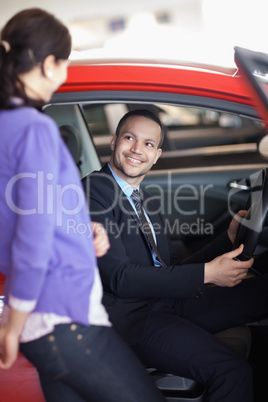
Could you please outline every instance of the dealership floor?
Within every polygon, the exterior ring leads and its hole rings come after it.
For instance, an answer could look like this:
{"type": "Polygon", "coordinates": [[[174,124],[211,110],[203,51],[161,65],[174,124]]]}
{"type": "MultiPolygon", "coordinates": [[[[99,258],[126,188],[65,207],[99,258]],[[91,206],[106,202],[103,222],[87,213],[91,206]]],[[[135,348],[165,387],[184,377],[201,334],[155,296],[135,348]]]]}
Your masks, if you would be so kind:
{"type": "Polygon", "coordinates": [[[1,402],[45,402],[40,386],[37,373],[35,368],[20,354],[16,362],[10,370],[6,371],[1,371],[0,378],[0,398],[1,402]]]}

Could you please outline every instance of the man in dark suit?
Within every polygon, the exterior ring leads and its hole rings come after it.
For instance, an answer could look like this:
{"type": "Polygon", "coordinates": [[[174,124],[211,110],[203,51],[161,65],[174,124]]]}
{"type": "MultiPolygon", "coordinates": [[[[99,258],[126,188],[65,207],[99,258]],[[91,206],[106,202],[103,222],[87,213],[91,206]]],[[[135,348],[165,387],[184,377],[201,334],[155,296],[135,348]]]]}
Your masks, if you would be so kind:
{"type": "Polygon", "coordinates": [[[111,246],[107,254],[98,261],[100,272],[104,287],[104,303],[115,328],[132,347],[144,363],[150,367],[155,367],[163,371],[194,379],[206,387],[208,401],[253,401],[252,378],[251,368],[245,360],[216,338],[213,334],[224,329],[259,319],[267,316],[267,283],[256,278],[244,280],[254,260],[241,262],[234,259],[242,252],[242,246],[235,250],[231,251],[237,228],[237,221],[233,219],[226,234],[201,253],[186,264],[180,265],[164,229],[161,207],[157,200],[144,192],[142,208],[134,195],[133,190],[139,189],[143,178],[160,156],[164,132],[161,122],[154,114],[145,110],[136,110],[127,114],[120,120],[116,133],[111,140],[112,153],[110,163],[105,165],[99,172],[95,172],[85,178],[83,182],[88,199],[91,216],[105,227],[108,233],[111,246]],[[208,282],[218,286],[206,288],[208,282]],[[147,226],[143,221],[145,215],[147,226]]]}

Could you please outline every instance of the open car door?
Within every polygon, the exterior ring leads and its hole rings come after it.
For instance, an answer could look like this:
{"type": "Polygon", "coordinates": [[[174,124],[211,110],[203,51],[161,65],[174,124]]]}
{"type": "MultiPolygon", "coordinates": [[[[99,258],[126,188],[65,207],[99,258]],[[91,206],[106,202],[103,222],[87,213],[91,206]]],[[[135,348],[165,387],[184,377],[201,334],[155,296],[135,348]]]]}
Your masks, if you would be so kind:
{"type": "MultiPolygon", "coordinates": [[[[234,248],[243,243],[244,249],[240,259],[247,259],[258,255],[257,247],[260,243],[261,235],[265,240],[263,245],[265,249],[268,249],[267,239],[268,223],[267,225],[268,207],[268,169],[267,167],[260,172],[252,187],[246,208],[248,212],[246,216],[242,218],[239,226],[234,244],[234,248]]],[[[235,47],[235,60],[239,70],[239,74],[243,77],[251,93],[254,104],[260,117],[266,125],[268,131],[268,55],[260,52],[251,51],[240,47],[235,47]]],[[[268,157],[268,136],[263,136],[264,142],[263,147],[268,157]]]]}
{"type": "Polygon", "coordinates": [[[235,47],[235,61],[239,70],[239,74],[243,76],[245,80],[248,84],[249,90],[251,91],[254,102],[261,119],[265,122],[267,130],[268,128],[268,54],[253,51],[238,47],[235,47]]]}

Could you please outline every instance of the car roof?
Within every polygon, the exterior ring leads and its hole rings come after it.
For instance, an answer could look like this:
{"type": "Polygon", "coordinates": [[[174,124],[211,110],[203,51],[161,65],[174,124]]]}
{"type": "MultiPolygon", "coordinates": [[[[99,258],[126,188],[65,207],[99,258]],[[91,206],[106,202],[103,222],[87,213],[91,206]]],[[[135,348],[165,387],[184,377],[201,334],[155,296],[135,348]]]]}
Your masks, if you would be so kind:
{"type": "Polygon", "coordinates": [[[93,59],[91,60],[77,60],[71,61],[68,71],[68,77],[66,82],[59,88],[58,92],[102,91],[142,91],[172,93],[207,97],[240,103],[254,107],[250,93],[246,84],[239,74],[237,68],[229,68],[204,64],[170,61],[142,60],[135,60],[127,59],[123,60],[111,59],[93,59]]]}

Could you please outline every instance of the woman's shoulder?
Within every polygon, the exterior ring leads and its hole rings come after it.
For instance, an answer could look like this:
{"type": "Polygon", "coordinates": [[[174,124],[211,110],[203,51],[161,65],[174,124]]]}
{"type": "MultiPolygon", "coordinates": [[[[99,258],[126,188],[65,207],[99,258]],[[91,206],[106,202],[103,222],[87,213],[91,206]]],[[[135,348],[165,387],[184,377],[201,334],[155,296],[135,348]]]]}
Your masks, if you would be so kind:
{"type": "Polygon", "coordinates": [[[22,107],[15,109],[14,109],[17,113],[17,114],[21,116],[22,120],[29,124],[29,125],[34,124],[44,124],[50,126],[57,127],[56,123],[51,117],[40,111],[32,107],[30,107],[24,106],[26,107],[22,107]]]}
{"type": "Polygon", "coordinates": [[[8,149],[16,149],[18,151],[26,146],[26,144],[35,144],[42,143],[43,148],[52,146],[56,149],[59,149],[60,139],[60,135],[58,127],[55,121],[50,117],[32,107],[18,107],[20,108],[10,109],[4,112],[5,116],[0,117],[0,122],[5,129],[3,130],[2,139],[8,149]]]}
{"type": "Polygon", "coordinates": [[[22,107],[17,110],[16,120],[20,123],[17,131],[23,134],[35,135],[37,137],[43,136],[42,137],[44,141],[44,137],[49,138],[54,141],[58,141],[60,137],[59,133],[59,129],[55,121],[51,117],[40,111],[34,108],[30,107],[22,107]],[[45,137],[42,135],[45,134],[45,137]]]}
{"type": "Polygon", "coordinates": [[[51,117],[40,111],[32,107],[23,106],[21,107],[17,107],[13,109],[8,109],[2,112],[1,113],[1,122],[7,127],[15,129],[20,128],[23,132],[25,127],[26,128],[33,126],[40,125],[47,126],[51,130],[58,130],[57,124],[51,117]]]}

